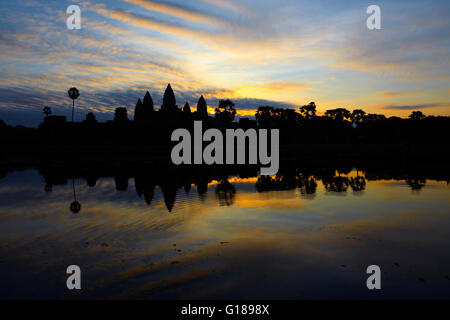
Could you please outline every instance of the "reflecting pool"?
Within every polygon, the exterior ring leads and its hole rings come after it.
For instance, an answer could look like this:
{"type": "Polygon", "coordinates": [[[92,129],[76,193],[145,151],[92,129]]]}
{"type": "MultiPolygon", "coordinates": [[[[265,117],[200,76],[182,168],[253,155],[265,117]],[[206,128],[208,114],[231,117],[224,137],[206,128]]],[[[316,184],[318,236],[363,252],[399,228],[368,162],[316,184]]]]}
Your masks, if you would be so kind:
{"type": "Polygon", "coordinates": [[[115,173],[87,172],[80,174],[65,169],[45,169],[10,170],[0,181],[0,298],[130,299],[134,298],[157,299],[243,299],[450,298],[450,190],[448,177],[398,174],[394,172],[374,172],[353,168],[345,170],[325,169],[293,169],[272,177],[252,175],[222,175],[208,177],[196,175],[190,181],[172,172],[157,172],[165,177],[156,179],[151,169],[134,174],[121,169],[115,173]],[[77,264],[82,269],[82,290],[69,291],[66,287],[66,267],[77,264]],[[366,286],[366,268],[371,264],[379,265],[382,273],[381,290],[368,290],[366,286]]]}

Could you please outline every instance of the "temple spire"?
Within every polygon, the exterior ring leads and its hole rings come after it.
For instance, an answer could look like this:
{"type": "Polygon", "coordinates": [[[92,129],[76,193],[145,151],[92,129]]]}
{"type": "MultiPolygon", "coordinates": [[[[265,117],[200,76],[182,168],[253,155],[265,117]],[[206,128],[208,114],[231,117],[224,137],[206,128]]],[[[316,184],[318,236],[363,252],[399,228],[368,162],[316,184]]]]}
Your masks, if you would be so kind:
{"type": "Polygon", "coordinates": [[[176,104],[176,100],[175,95],[172,88],[170,84],[169,83],[164,93],[163,100],[163,102],[161,106],[161,111],[164,112],[174,112],[178,110],[178,108],[176,104]]]}

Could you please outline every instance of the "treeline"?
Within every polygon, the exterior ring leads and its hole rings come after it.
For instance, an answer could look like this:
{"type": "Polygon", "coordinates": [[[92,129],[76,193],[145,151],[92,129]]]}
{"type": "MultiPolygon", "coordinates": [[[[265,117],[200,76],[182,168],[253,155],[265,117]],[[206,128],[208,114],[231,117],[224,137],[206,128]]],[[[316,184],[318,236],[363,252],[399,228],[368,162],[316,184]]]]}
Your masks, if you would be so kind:
{"type": "Polygon", "coordinates": [[[214,117],[208,114],[207,103],[203,96],[198,99],[196,111],[192,111],[188,101],[179,109],[173,90],[169,84],[165,91],[160,109],[156,111],[151,94],[147,91],[143,99],[137,101],[131,121],[126,107],[116,108],[113,121],[98,122],[93,112],[89,112],[83,122],[67,122],[65,117],[51,115],[51,109],[47,107],[42,110],[46,116],[37,130],[19,126],[12,128],[0,120],[0,140],[2,144],[18,145],[22,144],[65,145],[139,145],[162,146],[170,145],[170,135],[175,128],[192,129],[194,121],[202,121],[204,130],[212,127],[221,129],[232,128],[267,128],[280,129],[280,143],[284,145],[315,144],[338,144],[377,143],[388,144],[397,143],[406,145],[417,144],[449,143],[448,129],[450,124],[450,117],[436,116],[426,116],[420,111],[413,111],[409,118],[389,117],[379,114],[368,114],[361,109],[349,110],[341,108],[327,110],[323,115],[318,115],[316,104],[312,102],[296,109],[261,106],[256,111],[255,118],[240,118],[235,122],[236,111],[234,103],[228,99],[220,100],[218,106],[214,111],[214,117]]]}
{"type": "Polygon", "coordinates": [[[413,111],[407,119],[393,116],[388,118],[381,114],[368,114],[359,108],[351,111],[344,108],[330,109],[321,116],[317,115],[315,102],[311,102],[307,105],[301,107],[297,110],[291,109],[274,108],[269,106],[259,107],[255,116],[258,127],[271,128],[281,128],[282,141],[286,144],[329,143],[390,143],[413,144],[423,143],[427,144],[440,143],[449,143],[448,128],[450,124],[450,117],[438,116],[426,116],[420,111],[413,111]]]}

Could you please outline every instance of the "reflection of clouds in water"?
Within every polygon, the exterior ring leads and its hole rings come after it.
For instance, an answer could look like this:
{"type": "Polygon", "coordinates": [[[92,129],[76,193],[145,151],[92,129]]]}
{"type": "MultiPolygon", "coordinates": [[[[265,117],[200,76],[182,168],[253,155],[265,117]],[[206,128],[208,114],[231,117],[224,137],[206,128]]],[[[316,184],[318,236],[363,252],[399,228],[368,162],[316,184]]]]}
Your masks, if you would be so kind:
{"type": "MultiPolygon", "coordinates": [[[[76,179],[77,197],[83,205],[83,210],[77,215],[72,215],[67,208],[73,197],[71,184],[54,186],[52,192],[45,193],[42,179],[31,171],[10,174],[0,182],[1,198],[0,233],[0,252],[5,261],[1,266],[3,283],[26,282],[34,277],[48,283],[49,296],[68,294],[59,290],[60,270],[77,260],[85,272],[88,285],[84,294],[88,297],[237,297],[309,297],[322,297],[313,290],[328,292],[327,285],[347,283],[349,295],[358,293],[358,275],[365,264],[372,264],[374,259],[392,274],[390,267],[395,261],[410,269],[397,275],[401,283],[423,274],[431,281],[441,276],[441,271],[450,265],[446,253],[449,249],[448,226],[450,222],[448,212],[448,188],[445,183],[429,181],[419,196],[411,196],[411,189],[394,181],[368,181],[363,194],[357,197],[329,197],[323,184],[318,182],[315,199],[303,199],[300,188],[268,192],[256,192],[255,179],[241,180],[235,178],[229,179],[236,191],[232,206],[220,206],[215,193],[216,183],[210,183],[202,201],[194,187],[188,192],[180,188],[176,194],[176,204],[172,212],[168,213],[161,188],[155,187],[152,203],[148,206],[136,193],[135,179],[129,179],[127,191],[117,191],[113,178],[101,178],[93,188],[87,186],[85,180],[76,179]],[[346,264],[353,273],[343,276],[340,266],[346,264]],[[443,267],[434,273],[438,259],[443,267]],[[319,277],[323,286],[316,284],[319,277]],[[29,173],[32,178],[24,179],[29,173]]],[[[18,296],[24,288],[19,286],[14,290],[18,296]]]]}

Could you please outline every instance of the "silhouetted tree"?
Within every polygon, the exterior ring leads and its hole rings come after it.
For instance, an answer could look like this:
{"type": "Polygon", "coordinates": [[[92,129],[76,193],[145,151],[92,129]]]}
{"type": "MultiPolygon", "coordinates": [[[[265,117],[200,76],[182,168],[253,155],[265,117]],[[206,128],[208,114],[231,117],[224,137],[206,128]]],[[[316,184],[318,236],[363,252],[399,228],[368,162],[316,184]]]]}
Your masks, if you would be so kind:
{"type": "Polygon", "coordinates": [[[351,121],[354,123],[361,123],[364,119],[366,112],[365,112],[361,109],[354,109],[351,115],[351,121]]]}
{"type": "Polygon", "coordinates": [[[46,116],[47,117],[52,113],[51,108],[47,106],[43,108],[43,112],[46,116]]]}
{"type": "Polygon", "coordinates": [[[413,111],[409,117],[411,120],[421,120],[425,118],[425,115],[420,111],[413,111]]]}
{"type": "Polygon", "coordinates": [[[341,122],[345,120],[347,120],[351,118],[351,112],[348,110],[344,108],[339,108],[335,109],[332,109],[328,110],[325,112],[325,116],[332,118],[334,120],[341,122]]]}
{"type": "Polygon", "coordinates": [[[277,120],[285,122],[288,126],[292,127],[296,126],[299,122],[302,116],[293,109],[276,109],[276,113],[278,117],[278,119],[277,120]]]}
{"type": "Polygon", "coordinates": [[[178,111],[178,108],[176,104],[176,100],[175,95],[172,88],[170,84],[169,83],[164,93],[163,100],[163,102],[161,106],[161,111],[164,112],[170,112],[172,113],[178,111]]]}
{"type": "Polygon", "coordinates": [[[119,107],[115,109],[114,121],[118,123],[120,123],[127,122],[128,120],[127,113],[127,109],[124,107],[119,107]]]}
{"type": "Polygon", "coordinates": [[[311,102],[307,105],[305,105],[299,108],[299,110],[302,115],[305,119],[311,119],[315,117],[316,115],[316,106],[314,102],[311,102]]]}
{"type": "Polygon", "coordinates": [[[256,119],[258,125],[263,127],[272,125],[271,124],[274,116],[274,108],[269,106],[260,106],[257,111],[255,115],[255,119],[256,119]]]}
{"type": "Polygon", "coordinates": [[[293,109],[275,108],[268,106],[260,106],[255,115],[256,120],[258,125],[264,127],[269,127],[288,128],[292,129],[296,127],[300,122],[302,115],[297,112],[293,109]]]}
{"type": "Polygon", "coordinates": [[[95,115],[91,112],[89,112],[86,116],[86,123],[91,124],[99,122],[96,119],[95,115]]]}
{"type": "Polygon", "coordinates": [[[236,114],[236,110],[234,108],[234,103],[229,99],[225,99],[227,100],[220,100],[218,106],[215,110],[215,116],[218,121],[226,125],[227,124],[231,123],[234,119],[236,114]]]}
{"type": "Polygon", "coordinates": [[[378,114],[368,114],[364,116],[364,121],[367,122],[374,122],[384,120],[386,120],[386,117],[384,115],[378,114]]]}

